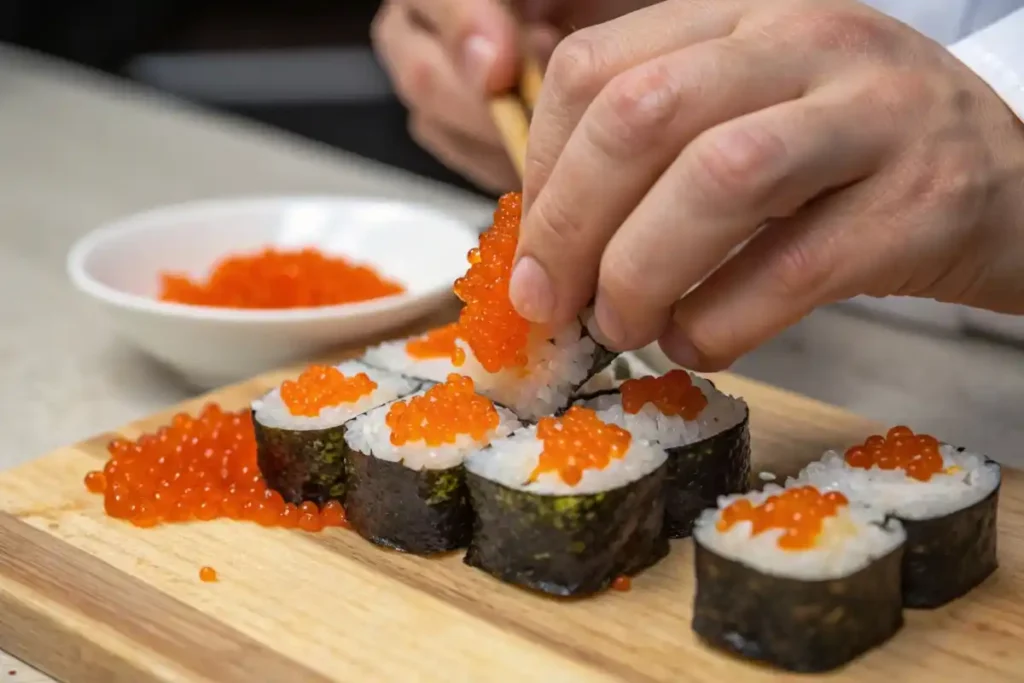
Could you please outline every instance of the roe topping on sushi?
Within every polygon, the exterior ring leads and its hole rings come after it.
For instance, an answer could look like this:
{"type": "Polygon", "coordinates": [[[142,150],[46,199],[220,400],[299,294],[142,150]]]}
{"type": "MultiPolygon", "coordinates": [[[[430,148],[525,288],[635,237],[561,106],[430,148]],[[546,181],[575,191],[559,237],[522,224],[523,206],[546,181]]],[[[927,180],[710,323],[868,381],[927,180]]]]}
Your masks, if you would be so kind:
{"type": "Polygon", "coordinates": [[[400,446],[410,442],[422,441],[432,447],[454,443],[460,435],[469,435],[474,441],[480,441],[499,426],[500,418],[494,404],[488,399],[475,393],[473,380],[468,377],[452,373],[444,383],[433,386],[425,392],[406,401],[397,401],[390,408],[384,420],[391,431],[390,440],[393,445],[400,446]]]}
{"type": "Polygon", "coordinates": [[[302,372],[296,380],[286,380],[280,387],[281,400],[293,416],[316,417],[322,409],[342,404],[355,402],[376,390],[377,384],[365,373],[358,373],[350,377],[345,375],[336,366],[312,365],[302,372]]]}
{"type": "Polygon", "coordinates": [[[943,458],[939,451],[939,442],[935,437],[925,434],[916,435],[907,426],[896,426],[888,430],[886,436],[878,435],[869,436],[862,444],[850,447],[845,453],[844,458],[848,466],[869,469],[875,466],[883,470],[903,469],[909,477],[922,481],[928,481],[934,475],[943,471],[943,458]]]}
{"type": "MultiPolygon", "coordinates": [[[[464,353],[455,345],[458,337],[459,327],[457,322],[428,331],[425,335],[410,339],[406,344],[406,352],[409,356],[419,359],[452,358],[455,363],[454,355],[464,353]]],[[[464,362],[464,355],[461,360],[464,362]]]]}
{"type": "Polygon", "coordinates": [[[824,519],[836,515],[839,507],[849,504],[847,499],[841,492],[833,491],[822,494],[815,486],[801,486],[786,490],[776,495],[770,495],[759,505],[755,506],[749,499],[741,498],[724,508],[716,525],[719,531],[725,532],[738,523],[748,520],[751,524],[751,535],[757,535],[771,529],[783,529],[777,543],[779,547],[788,550],[803,550],[813,547],[822,529],[824,519]]]}
{"type": "MultiPolygon", "coordinates": [[[[490,373],[496,373],[507,368],[524,368],[527,363],[526,349],[530,328],[529,322],[515,311],[509,298],[509,284],[514,257],[517,245],[521,212],[521,193],[508,193],[501,197],[494,215],[492,226],[481,235],[478,248],[471,250],[468,255],[470,266],[464,276],[456,280],[453,291],[464,304],[459,317],[459,337],[466,342],[482,367],[490,373]]],[[[464,362],[464,357],[453,352],[452,359],[457,366],[464,362]]]]}
{"type": "Polygon", "coordinates": [[[402,285],[384,278],[369,267],[354,264],[342,258],[328,256],[312,248],[295,251],[285,251],[268,248],[257,253],[231,255],[216,263],[206,282],[194,281],[185,276],[167,273],[162,274],[159,298],[164,301],[195,305],[252,309],[278,309],[335,305],[368,300],[405,292],[402,285]]]}
{"type": "Polygon", "coordinates": [[[328,503],[321,511],[311,502],[302,512],[316,518],[315,526],[309,519],[304,527],[299,509],[292,504],[286,504],[281,495],[268,487],[258,469],[255,438],[249,411],[225,412],[217,404],[207,404],[197,418],[181,412],[169,424],[136,440],[116,439],[107,446],[111,457],[101,472],[90,472],[83,479],[87,490],[104,495],[104,510],[109,516],[126,520],[139,527],[151,527],[162,522],[178,522],[224,518],[252,521],[264,526],[299,527],[317,530],[326,526],[344,526],[344,512],[328,503]]]}
{"type": "Polygon", "coordinates": [[[646,376],[625,381],[620,388],[623,410],[629,414],[638,414],[645,404],[651,403],[665,416],[680,416],[685,420],[695,420],[708,404],[708,400],[700,388],[694,385],[689,374],[683,370],[673,370],[661,377],[646,376]]]}
{"type": "Polygon", "coordinates": [[[576,485],[580,480],[585,469],[605,469],[613,458],[620,459],[624,457],[631,443],[631,434],[621,427],[601,421],[594,410],[574,405],[561,418],[545,417],[538,422],[537,435],[544,445],[536,466],[529,478],[534,482],[543,472],[555,471],[567,485],[576,485]]]}

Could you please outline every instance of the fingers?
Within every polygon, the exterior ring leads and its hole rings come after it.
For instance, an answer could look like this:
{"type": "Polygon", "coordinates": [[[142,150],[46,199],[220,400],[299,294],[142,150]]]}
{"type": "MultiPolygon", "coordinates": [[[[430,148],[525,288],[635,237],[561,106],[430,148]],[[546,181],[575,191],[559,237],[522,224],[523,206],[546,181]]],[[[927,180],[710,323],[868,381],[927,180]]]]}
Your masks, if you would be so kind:
{"type": "Polygon", "coordinates": [[[518,186],[518,176],[506,153],[502,147],[482,143],[465,137],[454,131],[445,128],[434,121],[414,116],[409,125],[410,133],[416,142],[436,156],[445,166],[469,179],[484,189],[496,193],[508,192],[518,186]]]}
{"type": "Polygon", "coordinates": [[[463,78],[467,80],[476,93],[496,92],[513,87],[517,70],[518,40],[515,20],[500,0],[395,0],[397,4],[414,13],[436,33],[445,52],[463,78]]]}
{"type": "Polygon", "coordinates": [[[593,295],[601,256],[609,240],[647,191],[681,151],[699,133],[725,121],[801,95],[813,67],[800,55],[775,50],[767,40],[740,40],[730,37],[708,41],[652,60],[615,77],[594,100],[571,135],[527,217],[520,239],[519,255],[534,259],[546,273],[554,293],[547,322],[558,324],[571,320],[593,295]]]}
{"type": "Polygon", "coordinates": [[[719,0],[709,5],[690,0],[686,2],[662,2],[607,23],[576,31],[558,44],[548,63],[542,91],[533,115],[531,126],[524,183],[524,216],[544,186],[569,137],[591,102],[612,78],[640,63],[699,42],[728,35],[738,23],[743,2],[739,0],[719,0]]]}
{"type": "Polygon", "coordinates": [[[485,100],[462,81],[435,38],[413,23],[408,14],[400,5],[391,4],[383,9],[375,21],[373,31],[374,43],[399,97],[408,109],[420,116],[435,120],[441,125],[459,131],[467,137],[499,145],[500,140],[486,108],[485,100]]]}
{"type": "Polygon", "coordinates": [[[895,144],[895,130],[880,117],[871,117],[867,98],[851,96],[848,84],[841,78],[831,91],[820,90],[806,97],[774,106],[725,123],[699,135],[659,179],[611,239],[601,259],[595,315],[601,332],[615,348],[638,348],[658,338],[667,326],[671,305],[723,262],[734,248],[752,236],[767,219],[786,216],[828,190],[855,182],[872,173],[895,144]]]}
{"type": "Polygon", "coordinates": [[[871,207],[877,204],[874,189],[865,184],[860,184],[815,203],[795,218],[777,221],[758,234],[751,242],[692,292],[674,306],[671,323],[659,342],[665,353],[676,363],[695,370],[714,371],[728,367],[733,361],[810,313],[815,307],[845,299],[860,291],[872,291],[871,280],[886,279],[888,257],[894,252],[877,236],[887,217],[871,207]]]}

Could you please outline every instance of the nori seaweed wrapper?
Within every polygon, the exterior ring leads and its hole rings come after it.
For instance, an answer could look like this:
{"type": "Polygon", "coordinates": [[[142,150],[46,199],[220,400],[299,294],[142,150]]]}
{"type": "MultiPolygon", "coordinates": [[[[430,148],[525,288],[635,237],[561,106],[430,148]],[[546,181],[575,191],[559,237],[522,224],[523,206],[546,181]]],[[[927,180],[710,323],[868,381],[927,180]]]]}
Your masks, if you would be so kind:
{"type": "Polygon", "coordinates": [[[902,545],[853,574],[844,578],[810,581],[768,575],[722,556],[695,542],[696,587],[692,629],[710,645],[793,672],[822,672],[838,668],[892,637],[903,625],[900,570],[903,553],[902,545]]]}
{"type": "Polygon", "coordinates": [[[562,597],[583,596],[605,590],[619,575],[635,575],[664,558],[669,553],[669,543],[663,532],[664,518],[663,487],[667,468],[663,465],[639,480],[606,492],[583,495],[544,495],[513,489],[470,472],[466,475],[475,516],[472,538],[464,562],[508,583],[562,597]]]}
{"type": "Polygon", "coordinates": [[[983,499],[967,507],[940,517],[921,520],[900,519],[907,533],[906,551],[903,558],[903,584],[904,606],[912,608],[936,608],[964,595],[983,581],[997,569],[997,516],[1000,482],[992,492],[983,499]]]}
{"type": "Polygon", "coordinates": [[[348,455],[348,486],[345,508],[348,522],[363,537],[378,545],[413,554],[430,555],[466,547],[470,539],[473,515],[465,479],[465,470],[462,465],[440,470],[411,470],[400,463],[380,459],[349,448],[348,455]]]}
{"type": "Polygon", "coordinates": [[[748,492],[751,463],[749,424],[749,408],[742,421],[714,436],[686,446],[665,449],[668,455],[668,468],[666,488],[666,533],[669,538],[685,538],[691,534],[694,522],[704,509],[715,507],[719,496],[748,492]]]}
{"type": "Polygon", "coordinates": [[[314,430],[293,430],[269,427],[261,424],[253,411],[252,416],[257,446],[258,467],[269,487],[279,492],[286,501],[297,504],[309,500],[320,506],[330,500],[344,501],[346,481],[346,453],[348,449],[344,439],[344,425],[314,430]]]}

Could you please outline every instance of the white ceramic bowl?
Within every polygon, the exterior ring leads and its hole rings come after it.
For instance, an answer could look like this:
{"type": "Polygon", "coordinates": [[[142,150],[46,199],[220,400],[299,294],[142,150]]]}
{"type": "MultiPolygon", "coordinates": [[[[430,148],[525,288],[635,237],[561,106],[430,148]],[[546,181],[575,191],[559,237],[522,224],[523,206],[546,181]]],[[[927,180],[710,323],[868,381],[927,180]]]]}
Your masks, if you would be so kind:
{"type": "Polygon", "coordinates": [[[206,201],[170,206],[134,215],[95,230],[74,245],[67,259],[68,274],[75,286],[105,308],[118,332],[198,386],[208,388],[232,382],[347,344],[360,343],[400,327],[430,313],[450,300],[453,281],[466,270],[466,253],[477,244],[477,230],[430,207],[387,200],[321,197],[283,197],[206,201]],[[365,302],[307,309],[251,310],[190,306],[156,300],[160,271],[176,271],[203,278],[218,259],[229,253],[253,251],[268,245],[288,249],[310,246],[372,266],[405,285],[406,293],[365,302]]]}

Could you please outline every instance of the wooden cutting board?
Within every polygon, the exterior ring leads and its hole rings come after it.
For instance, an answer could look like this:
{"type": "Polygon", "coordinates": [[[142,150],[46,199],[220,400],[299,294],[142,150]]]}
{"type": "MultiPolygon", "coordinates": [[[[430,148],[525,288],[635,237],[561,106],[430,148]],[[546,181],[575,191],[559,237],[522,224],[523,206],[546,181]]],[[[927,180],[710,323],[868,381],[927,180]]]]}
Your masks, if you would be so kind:
{"type": "MultiPolygon", "coordinates": [[[[689,627],[693,594],[691,541],[675,541],[669,558],[633,581],[633,589],[569,603],[539,597],[505,585],[462,564],[460,554],[433,561],[381,550],[343,528],[312,534],[231,521],[167,525],[145,530],[103,516],[100,498],[84,491],[82,475],[103,465],[110,434],[104,434],[0,475],[0,645],[59,679],[69,681],[279,681],[291,683],[322,681],[516,681],[584,682],[627,681],[721,681],[739,683],[796,678],[714,652],[696,641],[689,627]],[[220,581],[200,583],[197,570],[204,565],[216,567],[220,581]]],[[[988,681],[1024,679],[1024,475],[1007,470],[999,507],[999,571],[965,598],[934,612],[907,612],[907,626],[889,642],[828,677],[848,681],[988,681]]],[[[725,391],[743,396],[751,404],[754,468],[788,475],[826,449],[855,442],[881,426],[845,411],[738,377],[721,375],[712,378],[725,391]]],[[[178,410],[195,410],[208,399],[237,410],[294,371],[274,373],[222,390],[118,430],[130,438],[155,429],[178,410]]]]}

